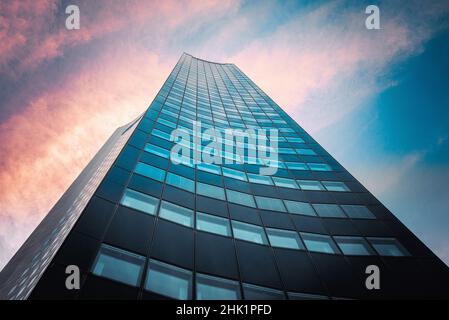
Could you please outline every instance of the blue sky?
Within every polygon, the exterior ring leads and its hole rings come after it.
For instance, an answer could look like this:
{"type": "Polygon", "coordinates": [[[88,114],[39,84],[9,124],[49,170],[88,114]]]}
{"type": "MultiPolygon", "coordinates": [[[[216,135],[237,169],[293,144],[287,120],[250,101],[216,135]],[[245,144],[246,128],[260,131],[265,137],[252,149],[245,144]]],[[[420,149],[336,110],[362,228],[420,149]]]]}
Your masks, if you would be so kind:
{"type": "Polygon", "coordinates": [[[334,156],[338,159],[417,235],[448,263],[449,245],[449,189],[447,185],[449,178],[449,38],[448,32],[443,32],[425,44],[422,53],[392,66],[390,77],[398,83],[379,94],[356,112],[349,115],[343,120],[316,133],[316,138],[323,143],[334,156]],[[344,137],[346,143],[341,143],[340,137],[344,137]]]}

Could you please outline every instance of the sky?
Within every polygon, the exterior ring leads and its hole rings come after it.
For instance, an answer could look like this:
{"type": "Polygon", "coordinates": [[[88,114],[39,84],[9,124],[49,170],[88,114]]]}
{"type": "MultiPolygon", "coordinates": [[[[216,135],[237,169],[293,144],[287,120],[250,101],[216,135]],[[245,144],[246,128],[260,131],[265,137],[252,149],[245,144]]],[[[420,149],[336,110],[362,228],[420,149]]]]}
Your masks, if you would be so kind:
{"type": "Polygon", "coordinates": [[[182,1],[178,0],[150,1],[117,0],[71,1],[10,1],[0,0],[0,268],[3,267],[116,128],[132,120],[146,109],[183,52],[211,61],[234,63],[283,108],[445,262],[449,264],[449,71],[449,1],[248,1],[238,0],[182,1]],[[380,8],[380,30],[368,30],[365,26],[365,7],[372,3],[380,8]],[[80,30],[65,29],[65,9],[71,3],[80,7],[80,30]]]}

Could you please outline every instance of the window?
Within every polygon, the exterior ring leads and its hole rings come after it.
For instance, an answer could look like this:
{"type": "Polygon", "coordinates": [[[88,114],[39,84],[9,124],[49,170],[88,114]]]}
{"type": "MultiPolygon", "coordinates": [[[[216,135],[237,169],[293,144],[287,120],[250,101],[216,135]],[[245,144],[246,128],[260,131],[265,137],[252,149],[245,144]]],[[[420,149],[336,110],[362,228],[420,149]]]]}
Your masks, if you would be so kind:
{"type": "Polygon", "coordinates": [[[244,283],[243,285],[243,289],[244,297],[246,300],[284,300],[285,298],[284,293],[281,291],[269,288],[262,287],[254,285],[244,283]]]}
{"type": "Polygon", "coordinates": [[[151,144],[146,144],[144,150],[147,152],[160,156],[165,158],[169,158],[169,155],[171,153],[167,150],[158,146],[151,144]]]}
{"type": "Polygon", "coordinates": [[[245,172],[240,171],[231,169],[230,168],[222,167],[223,174],[224,176],[240,180],[244,181],[248,181],[247,180],[245,172]]]}
{"type": "Polygon", "coordinates": [[[331,171],[332,169],[328,164],[322,163],[309,163],[307,164],[310,169],[310,170],[317,171],[331,171]]]}
{"type": "Polygon", "coordinates": [[[305,180],[297,180],[298,183],[302,190],[325,190],[325,189],[321,184],[319,181],[305,180]]]}
{"type": "Polygon", "coordinates": [[[240,192],[227,189],[226,192],[228,201],[234,203],[246,206],[255,207],[256,207],[254,200],[252,195],[240,192]]]}
{"type": "Polygon", "coordinates": [[[291,292],[287,292],[287,297],[288,295],[289,300],[328,300],[330,299],[326,296],[313,294],[305,293],[291,292]]]}
{"type": "Polygon", "coordinates": [[[276,186],[289,188],[293,188],[298,189],[298,185],[296,184],[295,180],[286,178],[277,177],[273,177],[273,180],[276,186]]]}
{"type": "Polygon", "coordinates": [[[196,166],[199,170],[208,172],[216,174],[221,174],[221,172],[220,167],[213,164],[206,163],[202,162],[203,163],[198,163],[196,166]]]}
{"type": "Polygon", "coordinates": [[[366,240],[360,237],[338,236],[334,236],[334,239],[339,247],[343,254],[348,255],[362,255],[360,256],[374,255],[375,253],[373,249],[369,245],[366,240]]]}
{"type": "Polygon", "coordinates": [[[185,190],[193,193],[194,191],[194,181],[190,179],[181,176],[170,172],[168,172],[166,182],[168,184],[185,190]]]}
{"type": "Polygon", "coordinates": [[[162,201],[159,212],[160,217],[182,225],[189,227],[193,227],[193,211],[190,209],[176,205],[170,202],[162,201]]]}
{"type": "Polygon", "coordinates": [[[138,162],[134,171],[137,173],[155,180],[163,182],[165,177],[165,171],[159,168],[140,162],[138,162]]]}
{"type": "Polygon", "coordinates": [[[277,247],[295,249],[305,249],[297,233],[293,231],[284,230],[267,228],[267,232],[268,238],[270,242],[273,247],[277,247]]]}
{"type": "Polygon", "coordinates": [[[225,198],[224,189],[219,187],[199,182],[197,182],[197,192],[198,194],[217,199],[224,200],[225,200],[225,198]]]}
{"type": "Polygon", "coordinates": [[[284,200],[284,203],[289,213],[295,214],[299,214],[311,216],[316,216],[316,214],[314,210],[311,205],[307,203],[289,200],[284,200]]]}
{"type": "Polygon", "coordinates": [[[104,244],[102,244],[93,267],[92,273],[96,275],[124,283],[133,286],[139,286],[143,268],[145,262],[145,258],[141,256],[104,244]]]}
{"type": "Polygon", "coordinates": [[[152,197],[148,195],[135,191],[131,189],[126,189],[124,194],[120,202],[122,205],[144,212],[153,215],[155,214],[155,210],[158,204],[158,199],[152,197]]]}
{"type": "Polygon", "coordinates": [[[293,162],[287,162],[285,163],[288,169],[293,170],[308,170],[308,168],[305,163],[293,162]]]}
{"type": "Polygon", "coordinates": [[[216,277],[214,277],[198,273],[196,279],[196,300],[241,300],[241,295],[240,290],[238,282],[216,277]]]}
{"type": "Polygon", "coordinates": [[[259,196],[255,196],[256,201],[259,208],[262,209],[276,211],[284,212],[286,211],[283,204],[282,200],[274,198],[271,198],[259,196]]]}
{"type": "Polygon", "coordinates": [[[296,149],[297,153],[301,155],[313,156],[316,155],[315,151],[311,149],[305,148],[299,148],[301,149],[296,149]]]}
{"type": "Polygon", "coordinates": [[[328,191],[336,191],[341,192],[350,191],[350,189],[342,182],[326,181],[322,181],[323,184],[328,191]]]}
{"type": "Polygon", "coordinates": [[[153,260],[150,260],[148,268],[148,272],[145,284],[145,289],[167,297],[182,300],[188,300],[192,298],[192,272],[187,270],[176,267],[168,264],[153,260]]]}
{"type": "Polygon", "coordinates": [[[196,226],[197,230],[200,230],[208,232],[225,236],[231,236],[231,232],[229,220],[227,219],[199,212],[197,212],[196,217],[196,226]]]}
{"type": "Polygon", "coordinates": [[[250,182],[255,183],[269,185],[273,185],[273,182],[272,182],[270,177],[268,176],[264,176],[248,173],[248,178],[250,182]]]}
{"type": "Polygon", "coordinates": [[[346,217],[343,211],[338,205],[334,204],[313,204],[313,206],[315,210],[320,217],[329,217],[344,218],[346,217]]]}
{"type": "Polygon", "coordinates": [[[366,206],[358,205],[341,205],[341,206],[345,212],[350,218],[361,219],[374,219],[376,218],[373,214],[366,206]]]}
{"type": "Polygon", "coordinates": [[[301,233],[301,236],[306,246],[309,251],[334,254],[338,253],[338,250],[334,242],[332,241],[331,237],[325,235],[306,233],[301,233]]]}
{"type": "Polygon", "coordinates": [[[399,243],[399,241],[394,238],[367,238],[379,255],[384,256],[408,256],[409,254],[407,250],[399,243]]]}
{"type": "Polygon", "coordinates": [[[232,220],[232,225],[234,236],[235,238],[261,244],[268,244],[268,242],[262,227],[241,222],[232,220]]]}

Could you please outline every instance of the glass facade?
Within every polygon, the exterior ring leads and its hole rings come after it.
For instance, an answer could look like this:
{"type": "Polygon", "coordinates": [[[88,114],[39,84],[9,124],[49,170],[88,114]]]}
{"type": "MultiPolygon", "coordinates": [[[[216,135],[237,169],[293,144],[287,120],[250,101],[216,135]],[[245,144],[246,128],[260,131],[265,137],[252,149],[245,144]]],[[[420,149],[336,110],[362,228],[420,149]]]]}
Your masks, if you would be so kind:
{"type": "MultiPolygon", "coordinates": [[[[136,128],[62,245],[30,298],[41,298],[58,292],[41,289],[52,287],[51,281],[68,263],[78,265],[83,273],[81,288],[70,298],[93,299],[103,296],[136,299],[315,299],[420,296],[438,294],[437,284],[429,290],[412,291],[403,289],[399,270],[412,270],[418,262],[430,280],[437,275],[447,274],[440,261],[328,153],[235,65],[209,62],[183,54],[149,108],[139,120],[136,128]],[[244,130],[253,128],[278,129],[278,169],[271,175],[260,175],[261,162],[225,163],[195,163],[191,157],[178,154],[176,164],[170,152],[175,144],[172,135],[173,129],[182,129],[194,138],[194,121],[201,122],[202,130],[214,129],[221,132],[229,128],[244,130]],[[365,287],[365,266],[377,264],[392,283],[379,292],[368,292],[365,287]]],[[[218,155],[221,159],[234,158],[233,152],[224,148],[232,143],[223,136],[224,145],[218,155]]],[[[182,141],[192,152],[208,148],[205,143],[196,144],[182,141]]],[[[249,149],[243,158],[250,159],[249,149]]]]}

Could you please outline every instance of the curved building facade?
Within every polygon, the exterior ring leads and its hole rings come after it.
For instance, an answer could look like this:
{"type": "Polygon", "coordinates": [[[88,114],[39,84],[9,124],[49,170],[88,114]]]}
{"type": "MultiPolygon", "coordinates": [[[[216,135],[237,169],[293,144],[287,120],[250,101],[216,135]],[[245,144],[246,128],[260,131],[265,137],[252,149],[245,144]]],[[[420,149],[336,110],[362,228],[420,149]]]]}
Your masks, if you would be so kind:
{"type": "MultiPolygon", "coordinates": [[[[118,130],[92,161],[1,273],[0,297],[6,299],[361,299],[426,298],[448,298],[448,268],[385,207],[235,65],[214,63],[183,54],[147,111],[136,121],[118,130]],[[208,143],[195,139],[203,130],[214,129],[220,133],[230,128],[244,133],[254,128],[273,129],[269,136],[271,152],[276,153],[274,173],[260,174],[268,159],[251,159],[250,145],[238,163],[196,162],[189,156],[180,157],[177,164],[172,160],[173,130],[180,129],[194,138],[183,147],[203,152],[208,143]],[[71,264],[80,269],[80,289],[66,289],[66,269],[71,264]],[[378,283],[369,277],[368,266],[373,266],[379,273],[378,283]],[[194,129],[200,121],[202,130],[194,129]]],[[[232,159],[238,150],[226,136],[222,135],[220,159],[232,159]]]]}

